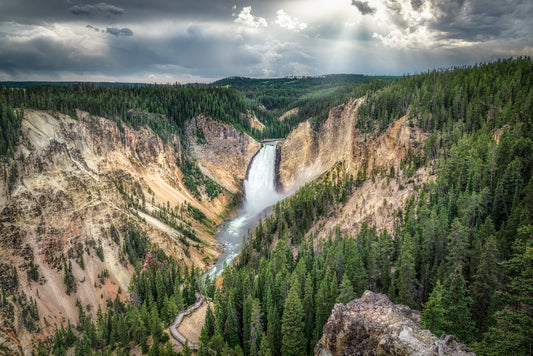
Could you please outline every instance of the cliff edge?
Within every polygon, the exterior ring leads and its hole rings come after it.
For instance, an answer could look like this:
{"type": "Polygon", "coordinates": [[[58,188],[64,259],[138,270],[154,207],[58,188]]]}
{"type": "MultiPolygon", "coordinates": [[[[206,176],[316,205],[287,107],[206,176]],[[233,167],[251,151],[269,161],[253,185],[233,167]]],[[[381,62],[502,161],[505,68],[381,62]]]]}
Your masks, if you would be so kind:
{"type": "Polygon", "coordinates": [[[323,356],[344,355],[465,355],[474,355],[467,346],[456,341],[453,335],[444,335],[439,339],[428,330],[422,329],[419,324],[419,314],[406,306],[393,304],[386,295],[366,291],[360,299],[355,299],[346,305],[336,304],[331,315],[323,329],[323,336],[314,348],[315,355],[323,356]]]}

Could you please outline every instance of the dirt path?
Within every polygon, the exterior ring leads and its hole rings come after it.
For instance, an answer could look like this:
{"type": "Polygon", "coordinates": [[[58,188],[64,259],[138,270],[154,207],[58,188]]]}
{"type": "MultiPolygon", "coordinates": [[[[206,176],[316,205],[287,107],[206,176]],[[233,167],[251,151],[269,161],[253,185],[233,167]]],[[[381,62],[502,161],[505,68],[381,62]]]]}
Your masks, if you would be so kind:
{"type": "Polygon", "coordinates": [[[198,350],[198,344],[186,338],[178,329],[184,318],[184,317],[189,315],[203,304],[204,297],[200,296],[199,300],[193,305],[184,311],[180,311],[173,322],[169,327],[170,332],[173,338],[180,342],[183,346],[188,341],[188,345],[191,350],[198,350]]]}
{"type": "Polygon", "coordinates": [[[202,327],[204,323],[208,305],[206,301],[196,310],[188,316],[184,317],[179,327],[178,326],[178,331],[188,339],[190,343],[198,343],[201,332],[202,327]]]}

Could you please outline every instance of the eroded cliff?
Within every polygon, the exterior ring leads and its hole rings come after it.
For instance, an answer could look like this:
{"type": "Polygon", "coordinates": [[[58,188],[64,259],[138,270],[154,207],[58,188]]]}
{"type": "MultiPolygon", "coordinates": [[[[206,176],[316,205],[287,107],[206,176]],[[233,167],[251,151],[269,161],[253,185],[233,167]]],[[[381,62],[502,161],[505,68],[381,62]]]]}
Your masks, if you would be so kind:
{"type": "Polygon", "coordinates": [[[246,176],[248,165],[251,160],[261,147],[260,143],[254,140],[250,136],[238,131],[233,126],[206,119],[203,115],[189,121],[186,128],[189,137],[194,137],[190,143],[191,150],[194,156],[197,160],[204,173],[221,184],[227,189],[233,193],[242,192],[242,183],[246,176]],[[195,134],[200,131],[200,137],[195,134]]]}
{"type": "Polygon", "coordinates": [[[376,226],[378,230],[386,228],[392,231],[397,218],[396,212],[404,207],[406,203],[417,190],[418,185],[433,178],[428,168],[402,165],[402,161],[406,156],[420,154],[426,135],[404,116],[392,124],[380,135],[362,133],[356,127],[358,108],[365,98],[351,100],[345,104],[331,109],[328,119],[318,130],[314,130],[310,121],[303,122],[280,145],[279,183],[282,190],[287,193],[295,190],[302,185],[324,173],[341,167],[343,174],[351,175],[356,183],[352,192],[335,217],[320,221],[311,231],[325,237],[333,229],[338,225],[342,232],[354,235],[358,232],[364,222],[376,226]]]}
{"type": "MultiPolygon", "coordinates": [[[[233,197],[226,190],[211,199],[201,190],[201,196],[195,196],[188,191],[177,163],[181,157],[181,148],[177,137],[170,138],[167,143],[147,129],[134,130],[103,118],[77,112],[77,120],[63,114],[26,110],[22,124],[22,136],[14,159],[4,165],[4,171],[16,173],[4,176],[0,183],[0,266],[3,271],[16,272],[17,288],[9,292],[27,301],[35,301],[39,314],[34,331],[28,332],[22,322],[20,310],[8,315],[2,315],[2,340],[9,339],[12,347],[28,351],[38,337],[50,335],[61,322],[75,322],[77,315],[76,300],[94,317],[98,305],[104,306],[108,298],[125,298],[133,271],[122,250],[126,228],[131,225],[140,231],[145,231],[149,240],[183,263],[204,269],[220,255],[212,234],[233,197]],[[64,279],[68,263],[71,263],[76,289],[67,294],[64,279]],[[32,280],[28,271],[37,271],[38,280],[32,280]],[[205,215],[206,219],[198,218],[198,211],[205,215]]],[[[196,157],[209,168],[205,173],[214,172],[210,176],[230,191],[238,191],[257,142],[232,128],[202,119],[201,124],[206,134],[206,142],[196,157]],[[215,135],[222,132],[227,134],[226,141],[215,135]]]]}
{"type": "Polygon", "coordinates": [[[294,191],[299,187],[333,167],[336,162],[349,160],[353,138],[353,129],[357,117],[356,112],[363,99],[350,100],[347,104],[331,109],[327,120],[318,131],[314,130],[310,120],[303,122],[294,130],[289,135],[280,145],[279,181],[280,187],[285,193],[294,191]]]}

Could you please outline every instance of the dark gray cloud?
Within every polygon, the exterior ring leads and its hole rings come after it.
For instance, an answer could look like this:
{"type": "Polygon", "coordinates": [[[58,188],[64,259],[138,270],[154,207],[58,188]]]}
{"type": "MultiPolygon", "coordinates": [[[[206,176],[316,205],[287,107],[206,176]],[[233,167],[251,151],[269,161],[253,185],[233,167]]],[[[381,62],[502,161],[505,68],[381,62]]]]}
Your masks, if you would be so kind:
{"type": "Polygon", "coordinates": [[[376,12],[376,9],[371,7],[368,2],[364,1],[352,0],[352,5],[356,7],[361,13],[362,15],[366,15],[373,14],[376,12]]]}
{"type": "Polygon", "coordinates": [[[112,35],[117,37],[122,36],[133,36],[133,32],[131,29],[127,28],[123,28],[107,27],[106,29],[106,33],[108,33],[112,35]]]}
{"type": "Polygon", "coordinates": [[[422,0],[411,0],[411,7],[416,11],[418,11],[423,4],[425,2],[422,0]]]}
{"type": "Polygon", "coordinates": [[[430,24],[430,29],[440,31],[442,39],[456,39],[476,42],[489,40],[497,38],[507,38],[511,39],[530,34],[533,28],[533,3],[529,0],[502,0],[498,1],[476,0],[431,0],[436,20],[430,24]]]}
{"type": "Polygon", "coordinates": [[[113,5],[108,4],[103,2],[97,4],[91,5],[90,4],[84,5],[76,5],[70,8],[69,11],[71,14],[79,16],[102,16],[109,17],[122,15],[124,13],[124,9],[113,5]]]}
{"type": "Polygon", "coordinates": [[[100,56],[87,53],[80,55],[75,50],[58,39],[37,38],[26,41],[24,43],[10,42],[5,39],[1,38],[0,43],[3,53],[0,57],[0,69],[5,72],[9,73],[15,77],[23,77],[24,73],[40,73],[41,75],[53,73],[59,71],[84,72],[89,72],[108,67],[108,64],[100,56]]]}
{"type": "Polygon", "coordinates": [[[398,0],[388,0],[386,3],[387,7],[389,11],[389,19],[392,23],[401,28],[406,28],[408,25],[406,20],[404,16],[404,13],[402,5],[398,0]]]}
{"type": "MultiPolygon", "coordinates": [[[[144,78],[145,82],[148,74],[160,77],[170,76],[169,81],[192,76],[196,78],[220,78],[226,76],[237,75],[260,76],[265,53],[259,43],[241,39],[225,37],[222,30],[217,34],[209,33],[200,26],[190,26],[182,33],[172,36],[156,38],[143,37],[126,41],[121,38],[125,33],[124,28],[99,30],[110,34],[107,50],[101,54],[97,51],[81,52],[82,46],[75,48],[70,44],[65,44],[60,38],[38,38],[19,43],[11,42],[0,36],[0,47],[3,53],[0,57],[0,81],[3,73],[16,80],[24,80],[24,78],[41,78],[45,77],[49,80],[59,80],[66,75],[70,76],[74,74],[92,80],[103,76],[113,78],[144,78]]],[[[286,73],[285,65],[278,63],[280,71],[273,74],[286,73]]],[[[99,28],[89,25],[88,30],[93,31],[99,28]]],[[[282,54],[273,56],[279,58],[282,54]]]]}
{"type": "MultiPolygon", "coordinates": [[[[251,5],[249,0],[122,0],[19,0],[14,1],[0,1],[0,19],[7,19],[21,23],[72,21],[85,21],[89,16],[92,21],[100,21],[104,22],[111,18],[118,18],[122,21],[139,21],[168,19],[211,20],[224,19],[230,16],[234,5],[240,8],[251,5]]],[[[267,8],[268,2],[263,2],[260,7],[267,8]]],[[[260,6],[254,5],[254,11],[260,6]]]]}
{"type": "Polygon", "coordinates": [[[97,27],[90,25],[86,25],[86,28],[93,30],[96,32],[100,32],[100,29],[97,27]]]}

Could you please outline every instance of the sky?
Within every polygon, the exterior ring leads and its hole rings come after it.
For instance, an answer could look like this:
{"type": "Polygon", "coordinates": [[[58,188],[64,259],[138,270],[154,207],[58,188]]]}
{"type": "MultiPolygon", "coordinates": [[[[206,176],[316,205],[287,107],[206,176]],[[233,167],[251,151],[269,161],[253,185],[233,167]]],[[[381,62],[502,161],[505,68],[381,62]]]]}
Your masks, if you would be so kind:
{"type": "Polygon", "coordinates": [[[422,72],[435,68],[468,65],[516,56],[533,56],[533,0],[252,0],[0,0],[0,80],[89,81],[108,81],[162,83],[208,82],[230,76],[258,77],[313,76],[331,73],[345,73],[399,75],[422,72]]]}

